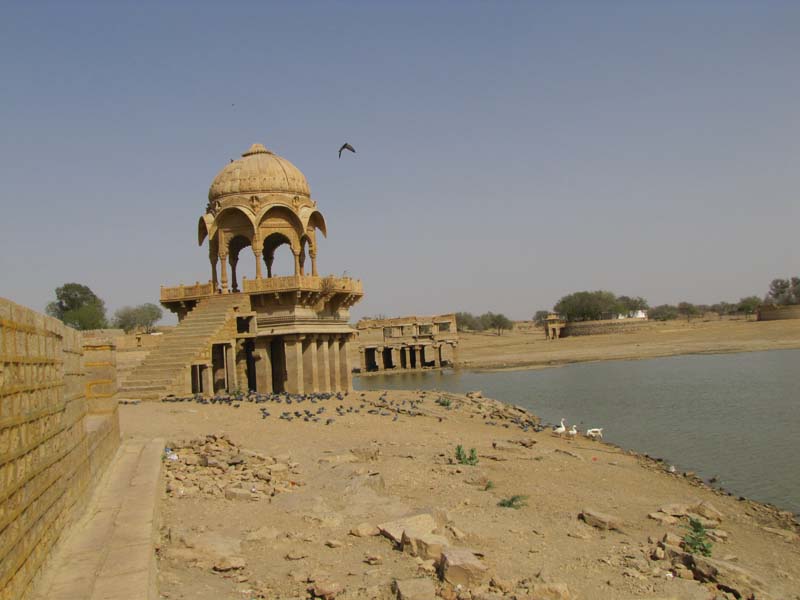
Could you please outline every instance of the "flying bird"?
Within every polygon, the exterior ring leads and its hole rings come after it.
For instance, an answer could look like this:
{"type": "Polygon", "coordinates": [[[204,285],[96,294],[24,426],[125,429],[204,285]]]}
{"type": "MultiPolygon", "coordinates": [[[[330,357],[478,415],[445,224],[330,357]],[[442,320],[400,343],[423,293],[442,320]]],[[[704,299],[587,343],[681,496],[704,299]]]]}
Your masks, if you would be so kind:
{"type": "Polygon", "coordinates": [[[341,158],[342,153],[344,150],[348,150],[354,153],[356,153],[355,149],[348,143],[344,143],[340,148],[338,152],[339,158],[341,158]]]}

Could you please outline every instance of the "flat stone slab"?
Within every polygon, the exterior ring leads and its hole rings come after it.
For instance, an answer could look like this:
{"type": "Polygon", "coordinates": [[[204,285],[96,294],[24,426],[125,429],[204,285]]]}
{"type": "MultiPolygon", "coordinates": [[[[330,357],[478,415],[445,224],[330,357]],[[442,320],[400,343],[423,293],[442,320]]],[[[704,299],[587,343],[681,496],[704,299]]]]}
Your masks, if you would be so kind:
{"type": "Polygon", "coordinates": [[[35,591],[35,600],[156,600],[155,529],[158,492],[165,439],[148,440],[126,440],[121,445],[85,509],[84,515],[68,531],[58,546],[35,591]]]}

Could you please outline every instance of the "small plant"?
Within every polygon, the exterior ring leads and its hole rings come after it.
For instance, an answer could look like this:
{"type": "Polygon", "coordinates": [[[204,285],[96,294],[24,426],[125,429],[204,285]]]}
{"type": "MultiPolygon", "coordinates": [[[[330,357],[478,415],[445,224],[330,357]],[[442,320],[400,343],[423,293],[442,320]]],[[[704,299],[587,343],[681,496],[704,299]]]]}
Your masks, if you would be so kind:
{"type": "Polygon", "coordinates": [[[693,554],[700,554],[704,556],[711,556],[712,544],[707,535],[707,531],[700,521],[696,519],[690,518],[688,527],[685,527],[689,530],[683,538],[683,545],[685,550],[693,554]]]}
{"type": "Polygon", "coordinates": [[[452,403],[451,399],[445,397],[441,397],[436,400],[436,404],[444,407],[448,408],[450,407],[452,403]]]}
{"type": "Polygon", "coordinates": [[[506,508],[519,509],[527,505],[527,496],[521,495],[514,495],[510,497],[502,499],[498,504],[498,506],[506,508]]]}
{"type": "Polygon", "coordinates": [[[484,488],[484,491],[488,491],[494,489],[495,487],[494,481],[488,480],[484,488]]]}
{"type": "Polygon", "coordinates": [[[479,461],[476,450],[475,448],[471,448],[468,456],[466,453],[462,445],[458,445],[455,452],[456,460],[459,464],[472,466],[477,465],[479,461]]]}

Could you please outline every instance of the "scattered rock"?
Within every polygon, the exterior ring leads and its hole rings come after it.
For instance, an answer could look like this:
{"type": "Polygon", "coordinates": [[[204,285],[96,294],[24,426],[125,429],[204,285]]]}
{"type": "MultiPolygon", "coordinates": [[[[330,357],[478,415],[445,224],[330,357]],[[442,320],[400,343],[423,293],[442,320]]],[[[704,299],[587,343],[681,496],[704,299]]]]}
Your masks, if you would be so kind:
{"type": "Polygon", "coordinates": [[[398,600],[435,600],[436,592],[434,584],[430,579],[420,578],[414,579],[396,580],[393,585],[398,600]]]}
{"type": "Polygon", "coordinates": [[[244,538],[246,542],[253,542],[265,540],[274,540],[279,536],[280,532],[276,529],[266,526],[264,526],[256,530],[247,533],[244,538]]]}
{"type": "Polygon", "coordinates": [[[478,558],[472,551],[464,548],[451,548],[443,549],[440,565],[440,575],[443,580],[455,586],[460,585],[468,587],[481,583],[488,576],[488,569],[478,558]]]}
{"type": "Polygon", "coordinates": [[[333,582],[318,582],[309,590],[315,598],[319,598],[323,600],[333,600],[343,589],[340,584],[333,582]]]}
{"type": "Polygon", "coordinates": [[[241,488],[232,487],[225,490],[225,498],[231,500],[251,500],[251,493],[249,490],[241,488]]]}
{"type": "Polygon", "coordinates": [[[401,546],[403,551],[426,560],[433,560],[438,562],[441,557],[443,550],[449,546],[449,541],[445,537],[431,533],[424,533],[420,535],[411,530],[405,530],[401,539],[401,546]]]}
{"type": "Polygon", "coordinates": [[[326,546],[330,548],[339,548],[343,546],[344,545],[342,541],[336,540],[327,540],[325,543],[326,546]]]}
{"type": "Polygon", "coordinates": [[[213,571],[224,572],[242,569],[246,567],[246,562],[244,558],[236,556],[230,556],[228,557],[224,557],[215,562],[213,566],[213,571]]]}
{"type": "Polygon", "coordinates": [[[366,555],[364,561],[366,563],[370,565],[379,565],[383,563],[383,560],[381,556],[377,555],[366,555]]]}
{"type": "Polygon", "coordinates": [[[767,532],[782,537],[785,541],[790,542],[796,542],[800,537],[798,534],[792,531],[784,529],[770,527],[766,527],[766,526],[761,528],[767,532]]]}
{"type": "Polygon", "coordinates": [[[611,530],[622,531],[622,523],[618,518],[590,509],[584,509],[579,516],[587,524],[602,530],[611,530]]]}
{"type": "Polygon", "coordinates": [[[675,517],[665,513],[661,512],[656,512],[648,514],[648,518],[655,520],[663,524],[668,525],[673,525],[678,523],[679,519],[675,517]]]}
{"type": "Polygon", "coordinates": [[[570,600],[571,596],[567,585],[563,583],[535,583],[533,586],[532,593],[530,597],[531,600],[570,600]]]}
{"type": "Polygon", "coordinates": [[[426,533],[430,533],[437,527],[437,523],[434,517],[430,514],[426,513],[422,513],[394,521],[386,522],[377,526],[381,534],[390,539],[399,547],[402,543],[403,534],[407,529],[415,535],[420,536],[426,533]]]}
{"type": "Polygon", "coordinates": [[[678,517],[686,516],[690,511],[689,505],[683,504],[674,503],[665,505],[659,508],[659,511],[665,514],[673,516],[678,517]]]}
{"type": "Polygon", "coordinates": [[[350,530],[350,534],[357,537],[365,537],[376,536],[380,534],[381,532],[379,528],[373,524],[365,522],[358,525],[350,530]]]}
{"type": "Polygon", "coordinates": [[[288,553],[284,556],[287,560],[294,561],[301,560],[307,557],[307,554],[301,551],[297,550],[293,550],[288,553]]]}
{"type": "Polygon", "coordinates": [[[716,508],[713,504],[707,501],[702,501],[692,507],[692,512],[708,519],[712,519],[718,521],[722,521],[723,517],[723,513],[716,508]]]}

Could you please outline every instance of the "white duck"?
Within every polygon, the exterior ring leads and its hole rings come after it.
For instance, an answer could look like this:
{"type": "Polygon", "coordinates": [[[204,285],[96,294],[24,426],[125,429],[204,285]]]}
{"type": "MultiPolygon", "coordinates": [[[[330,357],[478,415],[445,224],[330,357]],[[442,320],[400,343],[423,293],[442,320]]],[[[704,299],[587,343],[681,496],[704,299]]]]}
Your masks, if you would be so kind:
{"type": "Polygon", "coordinates": [[[570,430],[569,429],[566,433],[569,438],[575,438],[578,432],[576,425],[573,425],[570,430]]]}
{"type": "Polygon", "coordinates": [[[560,426],[555,428],[554,428],[553,432],[557,435],[561,435],[565,433],[566,431],[565,423],[565,419],[563,417],[560,422],[560,426]]]}
{"type": "Polygon", "coordinates": [[[592,429],[587,429],[586,433],[586,437],[593,439],[603,439],[603,428],[590,428],[592,429]]]}

